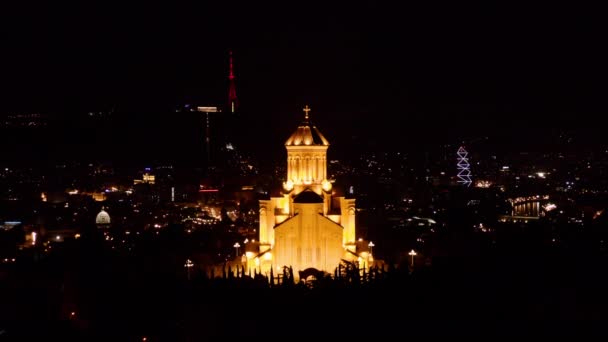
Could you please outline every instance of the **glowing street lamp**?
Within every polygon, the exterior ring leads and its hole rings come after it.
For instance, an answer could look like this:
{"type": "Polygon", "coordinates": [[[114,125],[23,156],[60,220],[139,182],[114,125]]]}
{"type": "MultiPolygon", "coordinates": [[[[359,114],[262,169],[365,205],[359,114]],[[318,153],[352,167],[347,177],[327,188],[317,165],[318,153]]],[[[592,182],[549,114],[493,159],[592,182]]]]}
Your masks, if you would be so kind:
{"type": "Polygon", "coordinates": [[[411,267],[414,267],[414,258],[417,254],[413,248],[412,250],[407,254],[411,256],[411,267]]]}
{"type": "Polygon", "coordinates": [[[190,259],[187,259],[185,264],[184,265],[187,271],[187,277],[189,281],[190,279],[190,271],[194,264],[190,259]]]}
{"type": "Polygon", "coordinates": [[[239,253],[239,249],[241,246],[237,241],[233,246],[236,250],[236,255],[238,258],[239,253]]]}
{"type": "Polygon", "coordinates": [[[373,248],[375,245],[371,240],[368,245],[368,246],[370,249],[370,255],[373,254],[373,248]]]}

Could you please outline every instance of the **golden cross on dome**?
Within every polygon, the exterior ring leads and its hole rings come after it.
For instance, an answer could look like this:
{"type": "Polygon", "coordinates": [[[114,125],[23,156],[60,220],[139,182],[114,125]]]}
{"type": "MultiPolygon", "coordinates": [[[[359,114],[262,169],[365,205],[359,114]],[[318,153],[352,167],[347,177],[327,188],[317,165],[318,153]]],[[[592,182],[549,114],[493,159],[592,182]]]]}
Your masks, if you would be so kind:
{"type": "Polygon", "coordinates": [[[303,110],[305,113],[305,119],[308,120],[309,118],[309,113],[311,110],[309,106],[307,104],[303,110]]]}

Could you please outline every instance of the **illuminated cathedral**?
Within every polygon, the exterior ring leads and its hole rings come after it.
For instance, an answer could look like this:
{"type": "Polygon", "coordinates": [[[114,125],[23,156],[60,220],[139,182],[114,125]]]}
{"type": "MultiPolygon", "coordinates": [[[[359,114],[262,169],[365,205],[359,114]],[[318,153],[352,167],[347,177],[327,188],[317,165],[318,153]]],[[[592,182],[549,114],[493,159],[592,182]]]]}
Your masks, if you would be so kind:
{"type": "MultiPolygon", "coordinates": [[[[287,176],[279,195],[266,200],[260,200],[259,219],[259,240],[246,252],[247,264],[250,269],[255,268],[266,274],[272,266],[276,272],[286,266],[291,266],[295,272],[311,268],[332,273],[342,260],[362,260],[357,253],[357,244],[355,232],[355,199],[342,196],[336,196],[327,175],[327,153],[329,142],[311,121],[309,116],[310,108],[306,106],[304,120],[285,142],[287,153],[287,176]]],[[[365,260],[369,261],[371,255],[367,255],[365,260]]]]}

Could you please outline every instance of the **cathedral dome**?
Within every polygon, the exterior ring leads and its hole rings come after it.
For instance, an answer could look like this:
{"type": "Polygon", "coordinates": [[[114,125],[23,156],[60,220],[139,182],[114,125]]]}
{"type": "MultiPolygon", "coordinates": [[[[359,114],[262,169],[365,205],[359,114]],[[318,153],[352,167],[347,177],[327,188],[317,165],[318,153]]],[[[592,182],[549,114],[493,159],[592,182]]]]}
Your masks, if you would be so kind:
{"type": "Polygon", "coordinates": [[[300,124],[296,130],[288,139],[285,144],[287,146],[307,146],[316,145],[327,146],[330,144],[327,140],[316,127],[310,122],[309,117],[309,113],[310,109],[307,105],[304,110],[305,112],[305,120],[300,124]]]}
{"type": "Polygon", "coordinates": [[[110,224],[110,217],[108,213],[104,210],[102,209],[98,214],[96,217],[96,224],[99,225],[105,225],[110,224]]]}

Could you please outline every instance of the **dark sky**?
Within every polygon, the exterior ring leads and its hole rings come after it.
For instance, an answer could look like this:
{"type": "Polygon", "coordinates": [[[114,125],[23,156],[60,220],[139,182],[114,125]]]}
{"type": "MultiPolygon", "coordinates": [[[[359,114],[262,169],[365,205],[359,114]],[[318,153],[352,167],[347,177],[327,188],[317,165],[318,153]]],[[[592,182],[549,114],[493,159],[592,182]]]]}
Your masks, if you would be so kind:
{"type": "Polygon", "coordinates": [[[606,113],[605,20],[600,9],[574,2],[527,3],[481,1],[472,3],[423,1],[384,3],[376,1],[339,3],[288,2],[265,4],[261,2],[195,1],[167,4],[101,1],[64,4],[49,2],[43,4],[24,1],[4,10],[1,82],[5,84],[0,112],[45,111],[61,118],[97,108],[115,108],[132,129],[144,118],[150,121],[150,134],[161,134],[175,104],[186,102],[223,104],[226,96],[227,51],[235,50],[237,89],[243,113],[257,129],[268,128],[270,140],[282,140],[299,120],[300,110],[305,103],[313,106],[313,118],[329,135],[367,137],[393,143],[466,139],[483,135],[510,136],[534,136],[558,129],[595,131],[594,115],[606,113]],[[342,127],[339,133],[330,132],[336,124],[342,127]]]}

